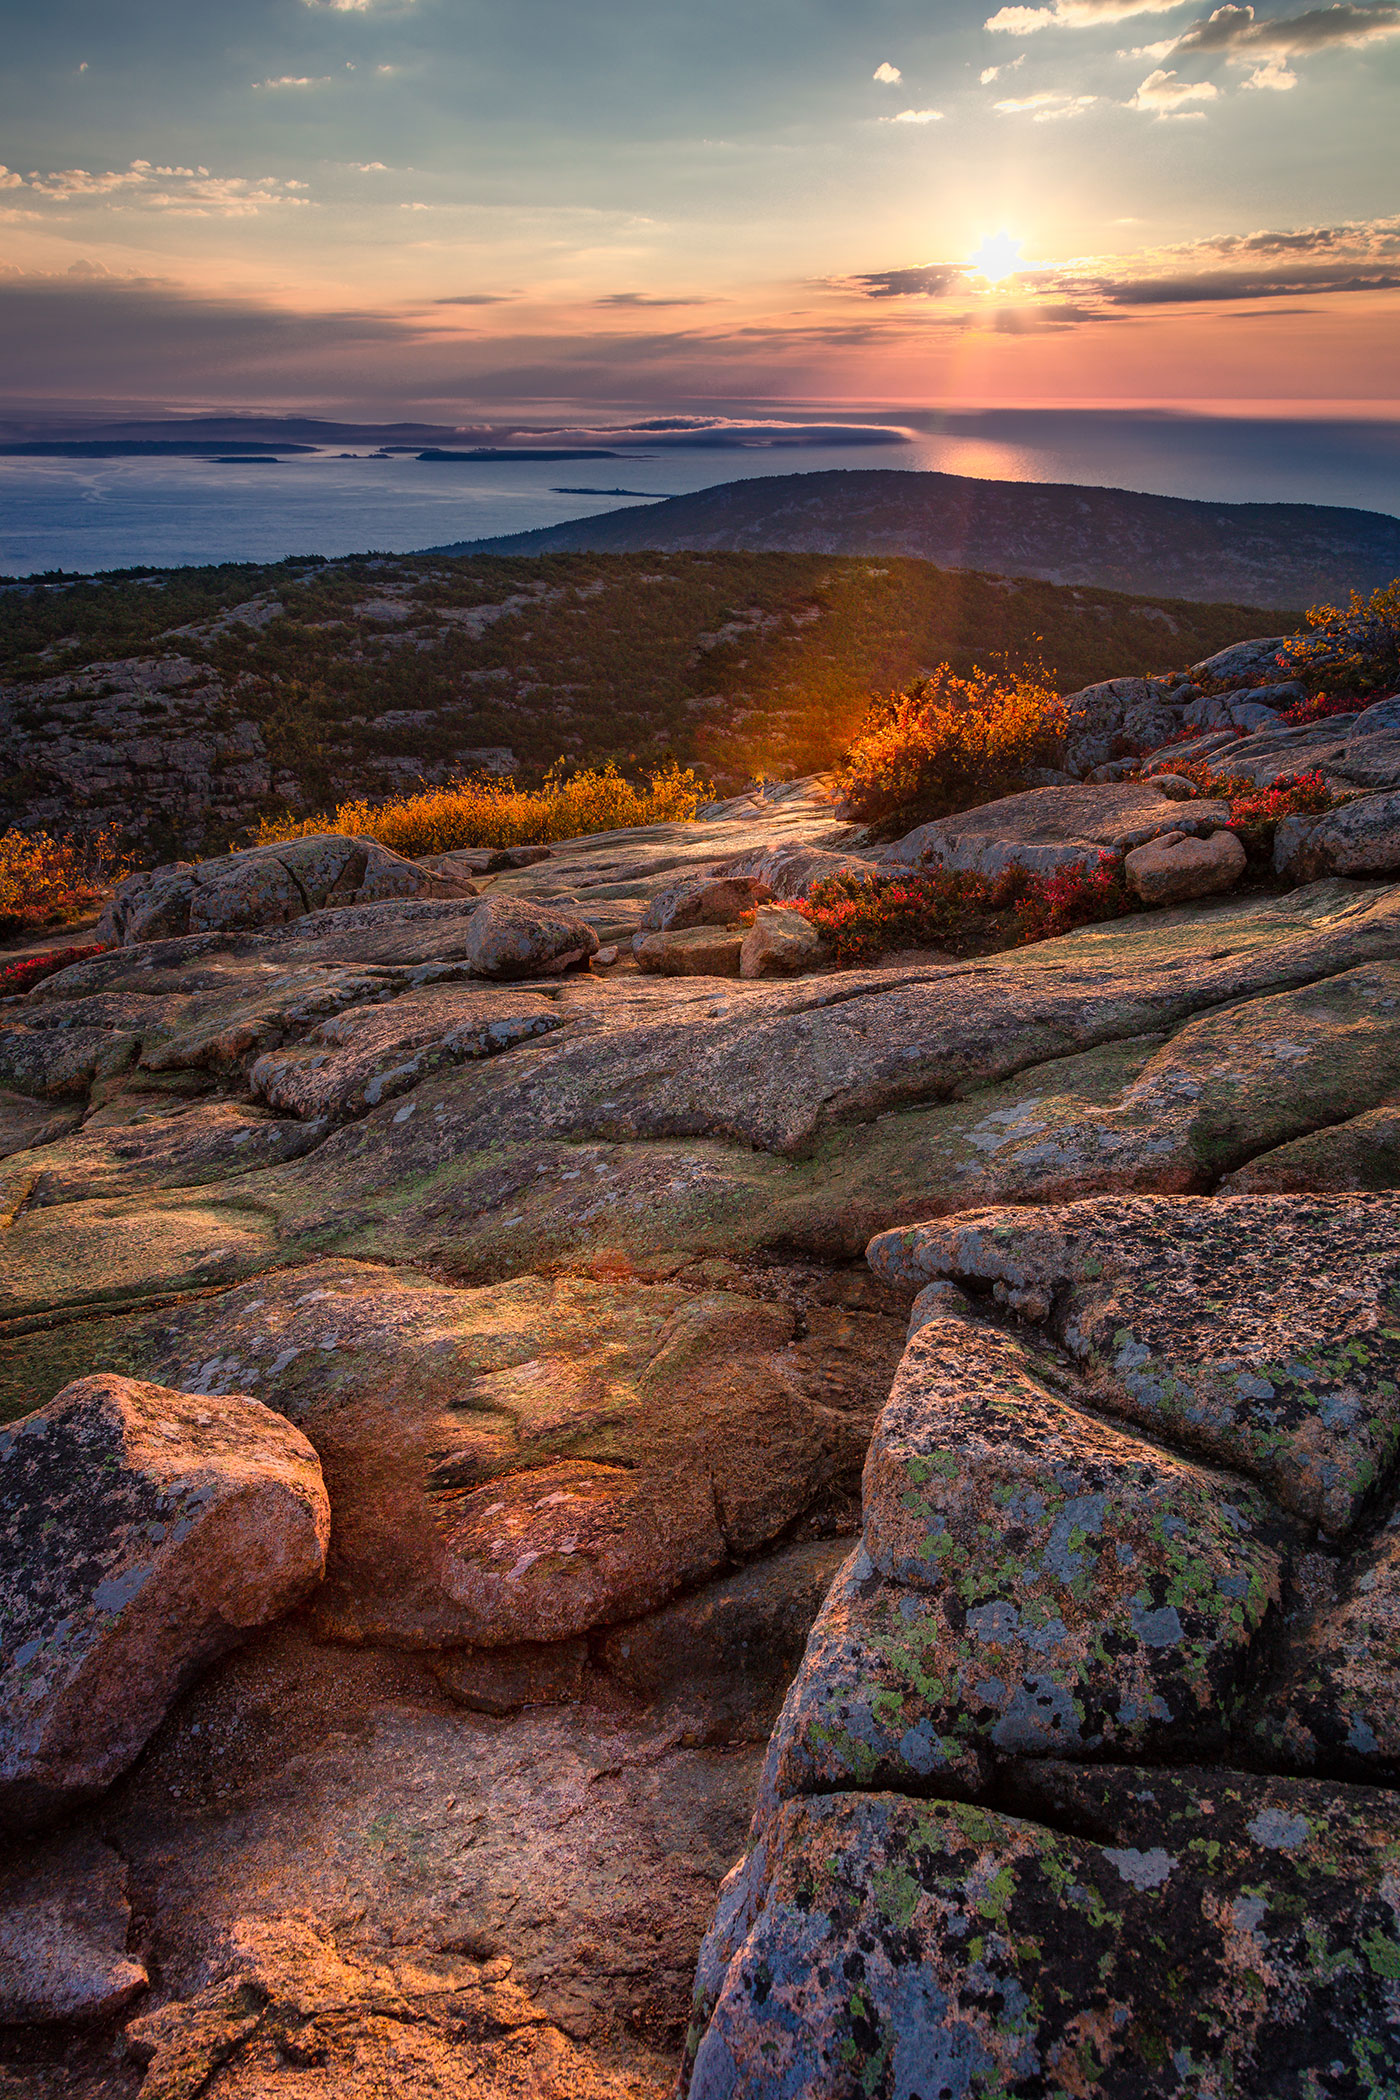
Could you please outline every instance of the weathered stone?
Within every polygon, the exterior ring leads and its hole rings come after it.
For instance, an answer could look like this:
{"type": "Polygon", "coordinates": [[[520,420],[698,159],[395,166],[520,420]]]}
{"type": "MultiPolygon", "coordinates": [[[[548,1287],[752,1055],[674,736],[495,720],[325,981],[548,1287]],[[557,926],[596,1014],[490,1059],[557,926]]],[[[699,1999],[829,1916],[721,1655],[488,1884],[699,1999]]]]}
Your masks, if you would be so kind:
{"type": "Polygon", "coordinates": [[[269,1213],[252,1202],[222,1201],[209,1192],[171,1190],[167,1193],[98,1198],[33,1209],[21,1202],[5,1234],[5,1261],[0,1267],[0,1318],[17,1318],[80,1305],[93,1308],[169,1293],[227,1285],[249,1271],[277,1261],[275,1226],[269,1213]]]}
{"type": "Polygon", "coordinates": [[[476,975],[495,978],[527,978],[570,967],[595,952],[599,944],[593,929],[577,916],[491,894],[474,911],[467,934],[466,953],[471,968],[476,975]]]}
{"type": "Polygon", "coordinates": [[[330,1515],[315,1455],[300,1433],[255,1401],[232,1395],[204,1398],[109,1375],[83,1379],[0,1435],[5,1554],[3,1688],[5,1726],[0,1741],[0,1810],[10,1821],[29,1822],[99,1793],[129,1764],[191,1676],[248,1632],[301,1600],[322,1574],[330,1515]]]}
{"type": "Polygon", "coordinates": [[[474,886],[460,877],[439,875],[369,839],[327,834],[287,840],[194,864],[179,863],[129,877],[119,885],[96,930],[95,938],[109,944],[125,945],[187,933],[278,925],[328,905],[409,897],[475,895],[474,886]]]}
{"type": "Polygon", "coordinates": [[[756,876],[702,875],[689,878],[655,897],[642,916],[639,932],[675,931],[698,926],[728,927],[758,904],[768,902],[772,893],[756,876]]]}
{"type": "Polygon", "coordinates": [[[1244,872],[1247,854],[1235,833],[1222,829],[1203,839],[1171,831],[1125,855],[1124,872],[1129,886],[1148,906],[1172,904],[1230,890],[1244,872]]]}
{"type": "Polygon", "coordinates": [[[1296,1611],[1252,1731],[1257,1749],[1269,1762],[1304,1770],[1322,1769],[1393,1783],[1400,1774],[1400,1513],[1395,1513],[1370,1547],[1341,1568],[1322,1562],[1317,1569],[1324,1595],[1296,1611]],[[1340,1578],[1341,1596],[1335,1599],[1326,1592],[1340,1578]]]}
{"type": "Polygon", "coordinates": [[[745,875],[759,880],[775,900],[793,900],[807,895],[818,883],[838,877],[877,879],[885,872],[881,860],[858,853],[836,852],[811,845],[785,844],[738,857],[724,866],[725,875],[745,875]]]}
{"type": "Polygon", "coordinates": [[[0,1158],[46,1144],[74,1129],[80,1113],[77,1109],[56,1109],[53,1102],[27,1095],[0,1090],[0,1158]]]}
{"type": "Polygon", "coordinates": [[[863,1539],[825,1603],[772,1745],[770,1782],[780,1797],[853,1785],[955,1793],[974,1789],[988,1754],[1095,1756],[1221,1749],[1240,1703],[1252,1639],[1280,1590],[1276,1524],[1256,1492],[1097,1421],[1052,1386],[1064,1378],[1008,1337],[948,1314],[922,1321],[907,1350],[865,1462],[863,1539]]]}
{"type": "Polygon", "coordinates": [[[740,976],[750,980],[770,976],[799,974],[828,960],[829,950],[816,926],[798,912],[778,907],[760,908],[755,913],[753,925],[745,932],[740,951],[740,976]]]}
{"type": "Polygon", "coordinates": [[[1058,1828],[964,1804],[845,1794],[784,1805],[726,1889],[703,1954],[682,2092],[691,2100],[829,2100],[1022,2091],[1106,2100],[1194,2090],[1232,2100],[1266,2092],[1291,2100],[1328,2090],[1357,2096],[1387,2092],[1400,2072],[1390,2005],[1400,1956],[1392,1887],[1400,1833],[1393,1796],[1227,1773],[1038,1766],[1030,1781],[1058,1828]]]}
{"type": "Polygon", "coordinates": [[[734,1559],[751,1557],[803,1516],[850,1505],[873,1414],[885,1398],[901,1340],[896,1321],[814,1307],[800,1342],[789,1310],[725,1292],[533,1277],[471,1291],[450,1289],[409,1272],[330,1262],[268,1277],[216,1300],[153,1315],[122,1334],[123,1363],[196,1393],[236,1384],[292,1418],[318,1452],[336,1516],[325,1585],[314,1606],[318,1624],[337,1637],[427,1647],[561,1641],[646,1612],[734,1559]]]}
{"type": "Polygon", "coordinates": [[[1277,872],[1296,882],[1310,881],[1332,874],[1352,876],[1389,874],[1400,867],[1400,791],[1363,796],[1320,817],[1290,816],[1279,824],[1275,839],[1274,865],[1277,872]]]}
{"type": "Polygon", "coordinates": [[[264,1053],[251,1068],[250,1085],[260,1098],[303,1117],[351,1118],[406,1092],[437,1070],[472,1059],[490,1056],[562,1025],[565,1017],[544,992],[509,992],[460,984],[426,989],[383,1004],[351,1007],[321,1023],[292,1047],[264,1053]]]}
{"type": "Polygon", "coordinates": [[[1099,1198],[1038,1212],[986,1211],[876,1237],[868,1253],[884,1279],[918,1285],[940,1278],[992,1287],[996,1298],[1030,1320],[1047,1322],[1089,1378],[1095,1404],[1264,1483],[1283,1507],[1333,1540],[1344,1537],[1364,1511],[1400,1451],[1400,1337],[1389,1297],[1400,1282],[1400,1196],[1357,1195],[1298,1199],[1276,1196],[1099,1198]]]}
{"type": "Polygon", "coordinates": [[[827,1591],[848,1550],[849,1540],[822,1541],[792,1546],[695,1591],[642,1620],[616,1628],[603,1638],[598,1652],[601,1665],[629,1691],[682,1717],[684,1740],[766,1742],[827,1591]]]}
{"type": "Polygon", "coordinates": [[[1272,1193],[1400,1188],[1400,1104],[1392,1101],[1300,1137],[1254,1157],[1246,1164],[1221,1178],[1221,1193],[1272,1193]]]}
{"type": "Polygon", "coordinates": [[[1171,830],[1201,836],[1225,827],[1229,806],[1214,800],[1182,801],[1160,791],[1155,780],[1094,786],[1031,789],[919,827],[891,848],[891,859],[907,865],[927,864],[994,877],[1013,866],[1046,873],[1058,868],[1093,865],[1102,851],[1128,851],[1171,830]]]}
{"type": "Polygon", "coordinates": [[[126,1866],[108,1846],[83,1834],[16,1849],[0,1860],[0,2023],[35,2023],[106,2019],[121,2011],[148,1986],[147,1968],[126,1951],[130,1919],[126,1866]]]}
{"type": "Polygon", "coordinates": [[[1280,669],[1279,657],[1291,637],[1284,635],[1247,640],[1232,644],[1190,667],[1189,676],[1195,681],[1229,685],[1245,681],[1252,683],[1277,676],[1280,669]]]}
{"type": "Polygon", "coordinates": [[[251,1105],[205,1100],[186,1104],[176,1099],[137,1095],[129,1119],[100,1122],[91,1116],[81,1129],[0,1165],[0,1212],[9,1193],[27,1212],[144,1189],[196,1186],[303,1156],[321,1140],[327,1125],[277,1119],[251,1105]]]}
{"type": "Polygon", "coordinates": [[[430,1669],[443,1690],[459,1705],[485,1713],[504,1715],[532,1705],[576,1704],[581,1700],[589,1647],[583,1639],[551,1643],[517,1643],[494,1647],[456,1647],[439,1651],[430,1657],[430,1669]]]}
{"type": "Polygon", "coordinates": [[[673,932],[639,933],[633,941],[633,953],[639,969],[648,975],[738,977],[741,972],[741,953],[746,930],[742,927],[700,925],[673,932]]]}

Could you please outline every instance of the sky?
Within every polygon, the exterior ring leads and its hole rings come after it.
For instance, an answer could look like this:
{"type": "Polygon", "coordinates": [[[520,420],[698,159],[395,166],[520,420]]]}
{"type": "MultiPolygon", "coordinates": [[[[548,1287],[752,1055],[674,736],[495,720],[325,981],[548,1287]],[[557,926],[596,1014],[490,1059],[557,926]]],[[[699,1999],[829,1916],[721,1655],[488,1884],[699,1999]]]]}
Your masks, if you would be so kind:
{"type": "Polygon", "coordinates": [[[1322,7],[1081,0],[989,7],[989,0],[581,0],[47,0],[0,0],[0,400],[190,411],[239,408],[446,421],[618,417],[661,410],[1185,405],[1241,412],[1400,413],[1400,0],[1343,0],[1322,7]]]}

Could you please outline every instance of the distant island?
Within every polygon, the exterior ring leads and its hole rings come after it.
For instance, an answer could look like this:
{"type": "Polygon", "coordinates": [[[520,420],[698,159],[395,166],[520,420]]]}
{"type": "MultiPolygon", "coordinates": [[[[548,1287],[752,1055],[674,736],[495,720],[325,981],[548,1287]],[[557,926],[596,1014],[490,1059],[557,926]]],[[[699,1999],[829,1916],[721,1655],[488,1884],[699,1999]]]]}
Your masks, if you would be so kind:
{"type": "Polygon", "coordinates": [[[893,470],[832,470],[731,481],[648,505],[646,512],[614,511],[543,528],[425,550],[437,554],[542,554],[560,552],[793,552],[922,558],[947,569],[974,570],[1075,586],[1170,595],[1181,599],[1289,607],[1385,586],[1400,570],[1400,518],[1364,510],[1305,504],[1231,504],[1080,485],[986,480],[943,473],[893,470]]]}
{"type": "Polygon", "coordinates": [[[639,491],[618,487],[612,488],[554,485],[549,492],[577,495],[643,498],[652,501],[672,500],[670,492],[639,491]]]}
{"type": "Polygon", "coordinates": [[[416,456],[419,460],[432,462],[511,463],[526,461],[554,462],[568,460],[623,459],[630,455],[611,450],[571,448],[546,450],[530,448],[480,447],[463,450],[453,450],[433,447],[419,451],[416,456]]]}

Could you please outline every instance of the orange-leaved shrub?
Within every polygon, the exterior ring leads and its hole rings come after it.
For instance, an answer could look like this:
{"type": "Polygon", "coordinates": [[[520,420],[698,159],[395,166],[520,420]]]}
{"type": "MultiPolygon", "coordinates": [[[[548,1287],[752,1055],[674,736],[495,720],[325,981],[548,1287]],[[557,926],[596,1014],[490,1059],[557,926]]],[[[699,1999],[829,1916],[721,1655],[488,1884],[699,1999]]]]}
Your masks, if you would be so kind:
{"type": "Polygon", "coordinates": [[[53,837],[48,832],[25,833],[13,828],[0,835],[0,933],[61,924],[87,915],[128,869],[129,861],[119,850],[117,826],[86,837],[53,837]]]}
{"type": "Polygon", "coordinates": [[[1062,755],[1070,718],[1064,700],[1046,683],[1048,674],[974,668],[968,677],[959,677],[946,662],[908,688],[873,706],[862,731],[836,775],[833,794],[852,818],[887,829],[904,828],[975,806],[1030,785],[1037,769],[1053,767],[1062,755]]]}
{"type": "Polygon", "coordinates": [[[442,787],[430,787],[375,804],[361,798],[342,803],[330,814],[306,818],[263,819],[252,838],[255,845],[331,831],[372,838],[409,858],[466,848],[540,844],[621,828],[690,819],[713,791],[708,784],[674,762],[651,773],[643,786],[633,786],[611,764],[565,776],[561,760],[537,789],[519,789],[514,781],[481,777],[442,787]]]}
{"type": "Polygon", "coordinates": [[[1307,612],[1309,632],[1290,639],[1279,653],[1277,662],[1295,677],[1305,680],[1321,695],[1353,697],[1362,700],[1400,690],[1400,581],[1398,577],[1390,585],[1376,589],[1366,601],[1354,590],[1346,607],[1320,603],[1307,612]]]}
{"type": "Polygon", "coordinates": [[[1041,875],[1015,866],[992,878],[958,870],[920,870],[892,879],[837,875],[815,886],[809,896],[793,907],[823,933],[839,963],[852,966],[896,949],[938,947],[959,955],[987,952],[1051,938],[1081,925],[1110,919],[1142,908],[1123,882],[1121,860],[1105,851],[1092,866],[1065,868],[1041,875]]]}

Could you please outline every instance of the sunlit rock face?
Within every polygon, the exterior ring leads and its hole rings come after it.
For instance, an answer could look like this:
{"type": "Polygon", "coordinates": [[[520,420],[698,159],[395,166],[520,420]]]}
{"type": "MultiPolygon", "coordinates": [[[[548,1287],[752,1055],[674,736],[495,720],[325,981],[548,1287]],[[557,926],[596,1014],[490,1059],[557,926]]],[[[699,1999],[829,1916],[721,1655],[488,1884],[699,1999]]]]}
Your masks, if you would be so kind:
{"type": "Polygon", "coordinates": [[[662,938],[751,940],[796,868],[872,860],[826,804],[801,793],[470,871],[481,896],[399,895],[137,942],[76,963],[5,1006],[1,1035],[0,1501],[16,1567],[2,1649],[13,1747],[31,1725],[25,1644],[50,1641],[52,1729],[14,1801],[33,1826],[0,1857],[0,1984],[22,2027],[0,2037],[0,2071],[109,2100],[103,2081],[276,2100],[302,2087],[661,2099],[686,2048],[691,2092],[781,2094],[906,2094],[1013,2082],[1139,2100],[1206,2066],[1230,2100],[1300,2066],[1287,2098],[1394,2083],[1395,1559],[1400,892],[1334,875],[1285,892],[1247,888],[969,962],[925,952],[850,971],[809,953],[783,974],[654,976],[632,967],[632,939],[662,899],[756,900],[756,918],[656,928],[662,938]],[[484,927],[556,926],[527,978],[478,972],[484,927]],[[84,1908],[54,1894],[53,1845],[84,1908]]]}

